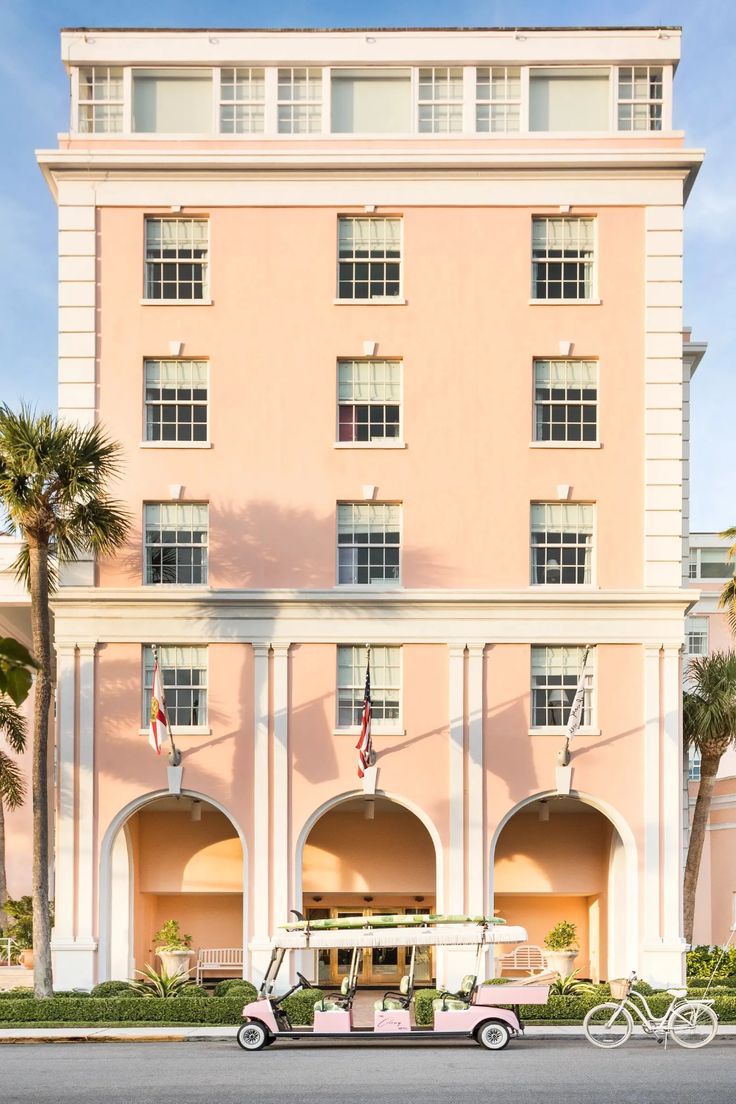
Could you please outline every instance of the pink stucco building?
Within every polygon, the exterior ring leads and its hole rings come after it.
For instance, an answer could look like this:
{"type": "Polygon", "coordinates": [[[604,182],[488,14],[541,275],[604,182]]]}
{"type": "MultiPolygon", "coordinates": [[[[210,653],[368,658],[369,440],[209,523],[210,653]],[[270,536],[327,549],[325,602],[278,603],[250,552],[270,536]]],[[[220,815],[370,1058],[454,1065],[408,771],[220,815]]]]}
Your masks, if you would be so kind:
{"type": "MultiPolygon", "coordinates": [[[[114,559],[67,569],[56,604],[58,754],[54,959],[58,987],[127,975],[152,957],[151,936],[163,919],[177,918],[198,947],[243,948],[246,977],[263,971],[269,934],[294,906],[314,916],[371,911],[495,912],[526,927],[536,945],[558,919],[579,924],[581,973],[602,978],[636,969],[651,981],[673,983],[682,973],[681,891],[683,822],[680,688],[685,612],[694,595],[683,584],[685,421],[690,371],[701,353],[682,333],[683,207],[703,156],[673,125],[673,80],[681,39],[676,28],[286,31],[75,29],[62,32],[62,55],[71,83],[71,122],[56,148],[37,155],[59,210],[59,407],[63,417],[101,422],[126,451],[118,487],[136,523],[130,546],[114,559]],[[152,644],[159,644],[183,771],[177,779],[146,738],[152,644]],[[357,778],[355,750],[370,642],[378,792],[368,800],[357,778]],[[567,781],[557,771],[564,726],[588,644],[586,706],[567,781]]],[[[451,983],[468,970],[460,951],[425,961],[423,975],[451,983]]],[[[402,973],[399,952],[367,960],[363,980],[380,985],[402,973]]],[[[336,954],[303,967],[327,985],[345,968],[336,954]]]]}

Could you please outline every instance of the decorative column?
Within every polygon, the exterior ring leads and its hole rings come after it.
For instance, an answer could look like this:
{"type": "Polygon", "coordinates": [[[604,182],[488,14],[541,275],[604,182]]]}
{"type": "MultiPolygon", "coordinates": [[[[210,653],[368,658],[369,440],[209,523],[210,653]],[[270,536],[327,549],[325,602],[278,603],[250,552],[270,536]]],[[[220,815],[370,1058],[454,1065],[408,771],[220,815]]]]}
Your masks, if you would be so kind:
{"type": "Polygon", "coordinates": [[[54,987],[58,989],[71,989],[78,985],[74,939],[75,890],[75,737],[76,687],[75,683],[76,651],[74,644],[56,645],[57,661],[57,796],[53,893],[55,909],[55,921],[51,939],[54,987]]]}
{"type": "MultiPolygon", "coordinates": [[[[451,914],[465,913],[466,833],[465,769],[465,643],[451,642],[449,646],[449,757],[448,772],[449,844],[447,855],[447,885],[445,911],[451,914]]],[[[464,975],[475,971],[475,953],[463,948],[437,948],[436,963],[438,985],[455,990],[464,975]]]]}
{"type": "Polygon", "coordinates": [[[290,820],[288,722],[288,687],[289,643],[275,642],[273,646],[273,748],[272,759],[273,781],[273,854],[272,867],[273,901],[273,923],[277,925],[287,921],[289,909],[295,904],[290,898],[289,869],[289,832],[290,820]]]}
{"type": "Polygon", "coordinates": [[[660,931],[660,809],[659,805],[660,771],[660,647],[644,646],[644,799],[643,822],[644,826],[643,901],[643,927],[644,949],[657,948],[660,931]]]}
{"type": "Polygon", "coordinates": [[[483,679],[484,643],[469,644],[468,675],[468,735],[467,788],[467,908],[470,914],[483,915],[486,905],[486,862],[484,836],[484,754],[483,731],[483,679]]]}
{"type": "Polygon", "coordinates": [[[262,981],[270,957],[269,875],[270,867],[270,821],[269,814],[270,792],[269,747],[269,645],[264,642],[254,642],[254,759],[252,892],[249,896],[251,901],[252,935],[249,947],[251,954],[251,979],[257,986],[262,981]]]}
{"type": "Polygon", "coordinates": [[[95,643],[86,643],[79,646],[79,698],[78,809],[77,878],[78,890],[77,911],[76,960],[77,987],[88,988],[95,984],[97,959],[96,921],[94,911],[95,856],[94,844],[95,806],[94,762],[95,643]]]}

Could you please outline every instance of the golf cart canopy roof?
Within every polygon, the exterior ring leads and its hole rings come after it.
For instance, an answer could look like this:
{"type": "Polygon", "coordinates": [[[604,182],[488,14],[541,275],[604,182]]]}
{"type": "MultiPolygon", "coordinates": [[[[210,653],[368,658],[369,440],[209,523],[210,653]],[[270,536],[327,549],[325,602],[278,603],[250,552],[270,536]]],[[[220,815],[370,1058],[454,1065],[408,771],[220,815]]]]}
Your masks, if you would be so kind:
{"type": "Polygon", "coordinates": [[[272,941],[272,949],[318,949],[337,948],[342,949],[405,946],[475,946],[503,943],[522,943],[528,940],[527,932],[523,927],[512,925],[487,926],[476,924],[411,927],[383,927],[342,930],[280,930],[272,941]]]}

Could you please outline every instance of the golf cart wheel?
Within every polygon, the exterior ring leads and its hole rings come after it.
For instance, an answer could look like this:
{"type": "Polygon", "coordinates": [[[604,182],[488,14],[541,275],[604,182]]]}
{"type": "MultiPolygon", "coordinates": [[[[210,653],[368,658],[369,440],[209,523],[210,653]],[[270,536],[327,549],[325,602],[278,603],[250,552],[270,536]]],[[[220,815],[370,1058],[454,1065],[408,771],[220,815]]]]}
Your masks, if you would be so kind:
{"type": "Polygon", "coordinates": [[[508,1044],[511,1037],[511,1031],[505,1023],[498,1021],[489,1021],[483,1025],[477,1032],[476,1037],[479,1044],[487,1049],[495,1051],[503,1050],[508,1044]]]}
{"type": "Polygon", "coordinates": [[[255,1021],[251,1021],[240,1026],[236,1037],[238,1045],[243,1049],[247,1051],[256,1051],[261,1049],[268,1044],[269,1038],[269,1033],[262,1023],[255,1021]]]}

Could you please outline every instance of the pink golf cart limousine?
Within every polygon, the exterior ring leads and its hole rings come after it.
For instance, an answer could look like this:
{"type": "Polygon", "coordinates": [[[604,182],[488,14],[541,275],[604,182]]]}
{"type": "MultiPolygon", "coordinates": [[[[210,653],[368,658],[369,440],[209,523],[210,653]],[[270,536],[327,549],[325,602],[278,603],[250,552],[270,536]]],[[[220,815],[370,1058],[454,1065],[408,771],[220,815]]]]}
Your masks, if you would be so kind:
{"type": "Polygon", "coordinates": [[[478,984],[478,976],[488,948],[494,944],[526,942],[526,931],[496,918],[460,916],[398,916],[360,917],[310,922],[301,920],[284,927],[273,940],[271,959],[257,999],[243,1007],[244,1022],[238,1030],[237,1041],[243,1050],[257,1051],[281,1039],[381,1039],[392,1042],[437,1037],[473,1040],[489,1050],[503,1050],[511,1038],[523,1032],[518,1005],[546,1004],[553,972],[502,985],[478,984]],[[312,984],[297,970],[295,985],[278,998],[272,993],[287,952],[332,949],[352,950],[349,972],[343,980],[339,993],[324,996],[315,1003],[313,1028],[292,1027],[284,1007],[285,998],[300,989],[312,989],[312,984]],[[476,974],[464,977],[457,993],[443,992],[433,1001],[433,1025],[426,1027],[412,1025],[416,949],[428,947],[476,947],[476,974]],[[374,1003],[374,1027],[353,1027],[353,1006],[363,950],[398,946],[410,948],[408,973],[403,976],[397,992],[387,992],[374,1003]]]}

